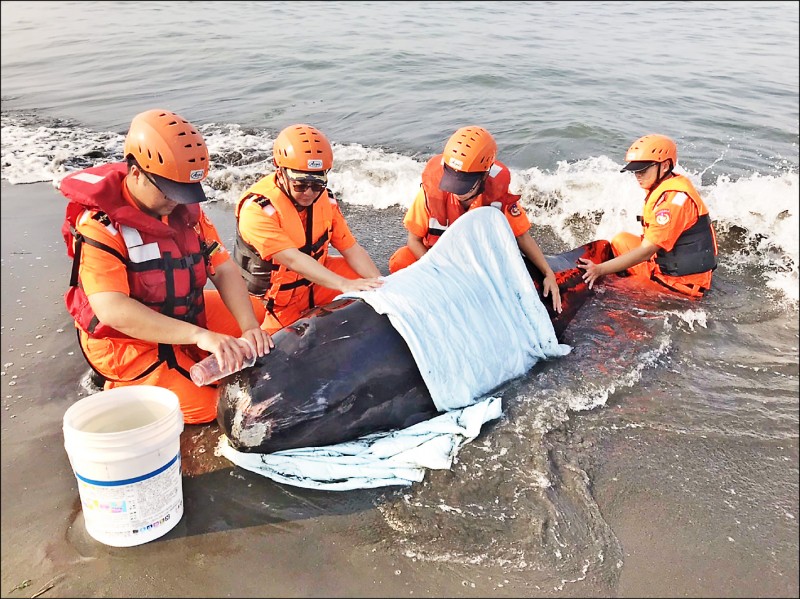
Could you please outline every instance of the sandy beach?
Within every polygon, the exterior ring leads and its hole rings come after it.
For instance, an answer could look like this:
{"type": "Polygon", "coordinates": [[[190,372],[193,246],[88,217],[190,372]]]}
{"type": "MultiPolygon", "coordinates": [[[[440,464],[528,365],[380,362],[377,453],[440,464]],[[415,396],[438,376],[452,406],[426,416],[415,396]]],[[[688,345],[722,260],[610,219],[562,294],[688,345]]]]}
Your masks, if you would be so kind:
{"type": "MultiPolygon", "coordinates": [[[[545,439],[557,464],[577,464],[591,477],[590,489],[603,517],[622,547],[623,558],[618,577],[601,581],[589,574],[584,580],[565,581],[561,588],[540,588],[535,574],[508,573],[497,567],[423,562],[393,552],[391,532],[376,507],[398,489],[349,492],[345,495],[286,487],[236,468],[213,452],[220,431],[216,425],[187,426],[181,438],[185,513],[180,523],[160,540],[127,549],[102,545],[86,534],[75,480],[63,445],[62,420],[65,410],[88,393],[79,383],[87,370],[61,297],[68,283],[70,264],[60,232],[65,200],[48,184],[10,186],[2,183],[2,336],[3,340],[2,483],[2,597],[246,597],[265,596],[318,597],[521,597],[798,597],[797,483],[798,461],[797,436],[778,450],[771,444],[745,452],[727,438],[692,439],[688,444],[655,430],[620,430],[585,443],[584,431],[592,429],[594,420],[631,407],[620,402],[576,416],[545,439]],[[695,483],[715,474],[694,466],[693,455],[713,455],[737,470],[722,474],[753,485],[770,485],[795,507],[793,518],[768,521],[755,516],[760,507],[727,493],[724,484],[713,493],[695,483]],[[669,443],[675,461],[648,459],[648,446],[669,443]]],[[[233,221],[232,206],[212,203],[207,210],[227,240],[233,221]]],[[[352,216],[357,237],[365,219],[381,217],[377,211],[352,216]]]]}

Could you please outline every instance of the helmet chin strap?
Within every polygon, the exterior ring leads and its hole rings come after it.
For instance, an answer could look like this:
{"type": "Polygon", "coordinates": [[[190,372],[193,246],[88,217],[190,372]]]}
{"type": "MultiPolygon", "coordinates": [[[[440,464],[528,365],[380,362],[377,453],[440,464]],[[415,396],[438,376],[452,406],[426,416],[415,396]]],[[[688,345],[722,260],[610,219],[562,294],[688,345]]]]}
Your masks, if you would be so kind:
{"type": "Polygon", "coordinates": [[[670,161],[670,165],[662,177],[660,174],[661,172],[661,165],[662,163],[658,163],[658,172],[656,180],[650,189],[654,189],[657,187],[672,174],[674,167],[670,161]]]}
{"type": "Polygon", "coordinates": [[[284,182],[285,175],[281,172],[281,177],[278,177],[278,185],[282,192],[291,200],[295,207],[300,211],[303,207],[298,204],[294,199],[293,195],[287,188],[284,182]]]}
{"type": "Polygon", "coordinates": [[[481,179],[478,187],[475,194],[474,194],[472,198],[473,200],[484,192],[485,188],[486,175],[485,172],[483,176],[481,179]]]}

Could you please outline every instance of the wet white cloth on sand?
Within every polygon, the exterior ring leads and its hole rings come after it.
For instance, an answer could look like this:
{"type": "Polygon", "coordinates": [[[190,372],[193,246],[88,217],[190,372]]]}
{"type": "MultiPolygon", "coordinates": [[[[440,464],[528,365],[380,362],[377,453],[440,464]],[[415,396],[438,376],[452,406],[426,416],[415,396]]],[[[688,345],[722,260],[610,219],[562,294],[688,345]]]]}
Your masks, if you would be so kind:
{"type": "Polygon", "coordinates": [[[449,468],[460,447],[478,434],[483,424],[501,416],[500,398],[486,396],[508,380],[522,375],[540,360],[566,355],[572,348],[558,343],[546,310],[530,278],[507,220],[499,210],[488,207],[468,212],[449,227],[438,243],[416,263],[385,278],[384,285],[377,290],[340,295],[362,299],[381,314],[386,314],[407,343],[436,406],[444,414],[402,430],[372,434],[350,442],[326,447],[291,449],[268,454],[239,453],[222,438],[218,449],[236,465],[281,482],[302,487],[337,490],[408,484],[423,479],[425,468],[449,468]]]}
{"type": "Polygon", "coordinates": [[[460,448],[479,434],[484,423],[500,417],[502,409],[500,397],[489,397],[465,408],[448,412],[404,429],[367,435],[353,441],[322,447],[290,449],[269,454],[245,453],[233,449],[223,435],[218,446],[219,453],[240,467],[265,476],[279,483],[308,488],[336,491],[410,484],[423,480],[426,469],[449,469],[460,448]]]}

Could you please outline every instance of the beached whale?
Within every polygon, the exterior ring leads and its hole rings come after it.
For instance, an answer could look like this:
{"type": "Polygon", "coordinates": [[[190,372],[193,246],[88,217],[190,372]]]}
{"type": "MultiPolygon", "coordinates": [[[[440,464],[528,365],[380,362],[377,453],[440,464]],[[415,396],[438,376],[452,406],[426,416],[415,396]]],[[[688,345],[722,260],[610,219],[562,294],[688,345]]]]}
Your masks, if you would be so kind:
{"type": "MultiPolygon", "coordinates": [[[[286,449],[325,446],[352,440],[370,433],[405,428],[439,414],[407,343],[385,315],[379,314],[367,303],[359,299],[341,299],[317,308],[303,318],[273,334],[275,346],[269,354],[258,359],[254,366],[221,380],[218,420],[232,447],[241,452],[270,453],[286,449]]],[[[554,313],[550,298],[542,298],[559,341],[576,313],[592,293],[582,279],[582,271],[576,267],[578,257],[586,257],[597,263],[612,258],[610,244],[603,240],[592,242],[561,254],[546,257],[557,278],[562,298],[562,314],[554,313]]],[[[525,259],[528,272],[541,297],[542,277],[537,268],[525,259]]]]}

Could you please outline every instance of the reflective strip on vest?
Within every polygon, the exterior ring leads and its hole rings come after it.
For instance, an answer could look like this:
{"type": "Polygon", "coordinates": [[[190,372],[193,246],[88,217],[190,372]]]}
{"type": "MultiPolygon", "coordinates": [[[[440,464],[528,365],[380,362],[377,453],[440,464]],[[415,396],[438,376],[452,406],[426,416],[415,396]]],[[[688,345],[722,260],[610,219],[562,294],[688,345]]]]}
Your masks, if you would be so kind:
{"type": "Polygon", "coordinates": [[[686,193],[682,192],[678,192],[675,196],[671,201],[672,204],[678,206],[682,206],[689,197],[686,193]]]}
{"type": "Polygon", "coordinates": [[[435,217],[430,217],[428,226],[429,230],[435,230],[444,232],[448,227],[448,225],[441,224],[435,217]]]}
{"type": "Polygon", "coordinates": [[[161,258],[161,253],[157,242],[152,242],[144,245],[139,231],[126,225],[121,225],[121,231],[127,247],[129,256],[129,260],[133,263],[142,263],[161,258]]]}
{"type": "Polygon", "coordinates": [[[75,180],[85,182],[91,184],[96,184],[105,178],[96,174],[85,172],[81,172],[71,177],[75,180]]]}

